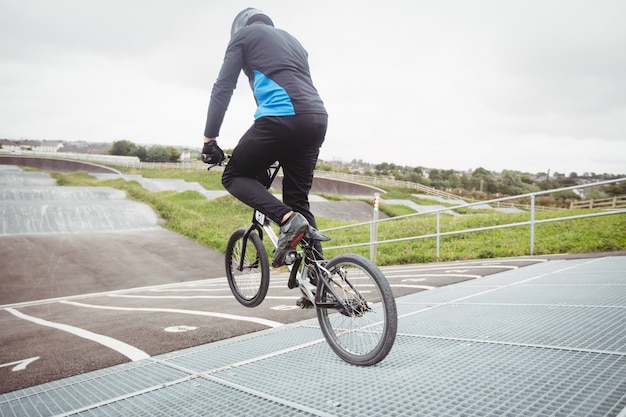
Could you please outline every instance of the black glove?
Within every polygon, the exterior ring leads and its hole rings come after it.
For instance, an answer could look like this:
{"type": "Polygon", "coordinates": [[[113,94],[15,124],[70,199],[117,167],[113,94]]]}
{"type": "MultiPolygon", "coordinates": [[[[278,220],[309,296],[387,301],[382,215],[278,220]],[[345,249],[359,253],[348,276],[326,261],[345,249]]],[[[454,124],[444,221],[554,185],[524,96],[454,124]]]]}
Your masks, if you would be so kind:
{"type": "Polygon", "coordinates": [[[212,140],[204,144],[202,151],[202,162],[209,164],[220,164],[225,159],[225,155],[221,148],[217,144],[217,140],[212,140]]]}

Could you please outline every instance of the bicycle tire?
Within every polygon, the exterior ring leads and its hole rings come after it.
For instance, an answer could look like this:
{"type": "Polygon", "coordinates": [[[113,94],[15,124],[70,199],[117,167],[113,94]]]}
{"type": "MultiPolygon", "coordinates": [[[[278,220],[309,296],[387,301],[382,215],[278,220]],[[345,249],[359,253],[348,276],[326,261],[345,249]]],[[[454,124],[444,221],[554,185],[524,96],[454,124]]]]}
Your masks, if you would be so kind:
{"type": "Polygon", "coordinates": [[[267,293],[269,286],[269,277],[270,277],[268,256],[261,239],[255,231],[250,232],[246,241],[245,256],[242,270],[239,270],[243,248],[244,237],[247,232],[247,228],[241,228],[234,231],[228,241],[225,254],[225,259],[226,275],[231,291],[239,303],[247,307],[255,307],[262,303],[267,293]]]}
{"type": "Polygon", "coordinates": [[[389,354],[394,343],[397,331],[397,310],[391,287],[380,269],[368,259],[356,254],[342,254],[329,261],[325,268],[331,272],[331,284],[340,300],[335,297],[322,281],[318,279],[316,302],[329,304],[337,302],[345,307],[339,308],[318,307],[317,311],[318,321],[325,338],[333,351],[346,362],[360,366],[369,366],[379,363],[389,354]]]}

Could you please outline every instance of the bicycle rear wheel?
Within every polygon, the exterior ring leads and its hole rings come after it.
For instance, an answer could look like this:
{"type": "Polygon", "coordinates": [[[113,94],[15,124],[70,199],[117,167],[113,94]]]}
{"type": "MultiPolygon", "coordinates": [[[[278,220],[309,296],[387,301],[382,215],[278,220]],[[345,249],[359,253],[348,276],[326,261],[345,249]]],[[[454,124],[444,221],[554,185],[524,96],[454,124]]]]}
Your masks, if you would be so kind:
{"type": "Polygon", "coordinates": [[[267,254],[261,239],[256,232],[252,231],[244,241],[244,237],[247,232],[247,228],[239,228],[231,235],[227,244],[225,255],[225,263],[227,279],[231,290],[238,302],[247,307],[254,307],[259,305],[264,299],[267,293],[269,285],[269,262],[267,254]]]}
{"type": "Polygon", "coordinates": [[[333,351],[344,360],[354,365],[369,366],[378,363],[388,355],[394,343],[397,331],[397,312],[392,290],[380,269],[366,258],[355,254],[342,254],[329,261],[325,268],[331,272],[330,281],[331,290],[319,279],[317,287],[318,319],[322,332],[333,351]]]}

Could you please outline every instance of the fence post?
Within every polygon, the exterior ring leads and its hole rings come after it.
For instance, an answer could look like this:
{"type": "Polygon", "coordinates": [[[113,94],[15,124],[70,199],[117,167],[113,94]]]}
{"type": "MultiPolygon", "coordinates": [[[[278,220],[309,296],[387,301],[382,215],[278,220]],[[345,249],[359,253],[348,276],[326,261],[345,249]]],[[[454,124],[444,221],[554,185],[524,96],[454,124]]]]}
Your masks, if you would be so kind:
{"type": "Polygon", "coordinates": [[[437,211],[436,216],[436,258],[438,262],[440,259],[440,211],[437,211]]]}
{"type": "Polygon", "coordinates": [[[374,195],[373,221],[370,225],[370,260],[375,263],[377,256],[377,246],[376,242],[378,241],[378,227],[379,209],[379,205],[380,195],[377,191],[374,195]]]}
{"type": "Polygon", "coordinates": [[[530,255],[532,256],[534,253],[534,246],[535,218],[535,194],[531,194],[531,210],[530,231],[530,255]]]}

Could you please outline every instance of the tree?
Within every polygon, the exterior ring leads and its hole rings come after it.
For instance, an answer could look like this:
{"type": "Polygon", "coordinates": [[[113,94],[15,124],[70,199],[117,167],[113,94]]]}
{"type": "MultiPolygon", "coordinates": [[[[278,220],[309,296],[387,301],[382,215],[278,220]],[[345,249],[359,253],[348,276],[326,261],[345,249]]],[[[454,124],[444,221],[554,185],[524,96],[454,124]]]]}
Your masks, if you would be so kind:
{"type": "Polygon", "coordinates": [[[128,156],[135,156],[137,151],[137,145],[131,141],[125,140],[121,140],[119,141],[113,142],[111,149],[109,150],[109,154],[113,155],[128,156]]]}
{"type": "Polygon", "coordinates": [[[482,192],[490,193],[494,193],[498,192],[497,182],[490,172],[484,168],[480,167],[473,171],[470,181],[470,189],[478,190],[482,192]]]}
{"type": "Polygon", "coordinates": [[[181,152],[177,149],[175,147],[169,146],[167,148],[170,154],[169,162],[175,162],[179,161],[181,156],[181,152]]]}
{"type": "Polygon", "coordinates": [[[377,174],[386,176],[392,174],[395,169],[396,169],[396,165],[392,163],[382,162],[384,163],[378,164],[375,167],[377,174]]]}
{"type": "Polygon", "coordinates": [[[147,150],[146,158],[145,160],[149,162],[176,162],[180,157],[180,152],[173,147],[167,147],[160,145],[154,145],[147,150]]]}
{"type": "Polygon", "coordinates": [[[626,195],[626,182],[620,182],[622,183],[618,183],[603,187],[603,191],[606,192],[607,195],[611,196],[615,196],[626,195]]]}
{"type": "Polygon", "coordinates": [[[503,194],[509,195],[513,195],[522,194],[529,192],[529,187],[524,182],[520,173],[515,171],[509,170],[503,170],[501,176],[501,183],[499,188],[499,192],[503,194]]]}
{"type": "Polygon", "coordinates": [[[139,146],[136,151],[135,155],[139,158],[140,161],[146,161],[147,154],[147,150],[145,146],[139,146]]]}

